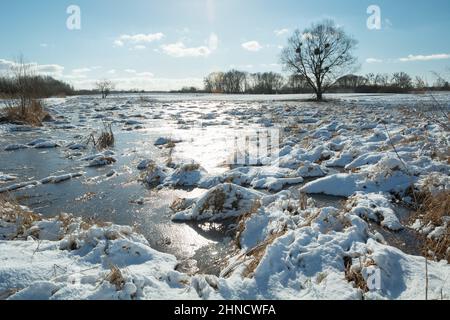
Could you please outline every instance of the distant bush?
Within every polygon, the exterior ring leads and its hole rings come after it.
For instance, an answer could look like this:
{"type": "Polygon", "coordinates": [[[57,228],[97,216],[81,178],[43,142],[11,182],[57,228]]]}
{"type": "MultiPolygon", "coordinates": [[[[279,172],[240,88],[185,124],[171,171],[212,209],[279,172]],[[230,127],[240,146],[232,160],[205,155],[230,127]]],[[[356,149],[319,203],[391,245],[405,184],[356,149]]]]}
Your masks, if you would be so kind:
{"type": "MultiPolygon", "coordinates": [[[[75,91],[72,86],[62,81],[53,78],[49,76],[31,75],[27,77],[22,79],[22,81],[27,83],[27,91],[31,94],[36,98],[45,98],[57,96],[68,96],[74,94],[75,91]]],[[[21,83],[18,82],[16,77],[12,76],[13,77],[0,77],[0,95],[4,97],[9,97],[18,95],[23,87],[21,83]]]]}

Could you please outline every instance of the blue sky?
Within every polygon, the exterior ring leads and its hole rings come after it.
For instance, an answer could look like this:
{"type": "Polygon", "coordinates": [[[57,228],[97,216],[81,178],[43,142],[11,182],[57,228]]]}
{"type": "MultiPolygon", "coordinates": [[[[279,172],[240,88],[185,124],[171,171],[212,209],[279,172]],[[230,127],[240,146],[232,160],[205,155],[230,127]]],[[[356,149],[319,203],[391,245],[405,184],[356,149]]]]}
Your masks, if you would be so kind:
{"type": "Polygon", "coordinates": [[[135,88],[153,90],[176,89],[184,85],[201,85],[203,76],[212,71],[236,68],[251,72],[271,70],[282,72],[278,64],[280,49],[295,28],[301,29],[324,18],[332,18],[359,41],[357,54],[362,68],[357,73],[406,71],[413,75],[421,75],[432,81],[431,70],[443,71],[450,66],[450,0],[421,1],[355,0],[280,0],[276,1],[246,0],[68,0],[20,0],[1,3],[0,19],[0,69],[5,69],[21,53],[27,61],[37,63],[42,71],[71,82],[78,88],[89,88],[95,80],[103,78],[113,79],[119,88],[135,88]],[[77,5],[81,10],[81,30],[70,30],[66,27],[67,9],[71,5],[77,5]],[[379,5],[381,12],[381,30],[368,30],[366,23],[369,16],[366,11],[369,5],[379,5]]]}

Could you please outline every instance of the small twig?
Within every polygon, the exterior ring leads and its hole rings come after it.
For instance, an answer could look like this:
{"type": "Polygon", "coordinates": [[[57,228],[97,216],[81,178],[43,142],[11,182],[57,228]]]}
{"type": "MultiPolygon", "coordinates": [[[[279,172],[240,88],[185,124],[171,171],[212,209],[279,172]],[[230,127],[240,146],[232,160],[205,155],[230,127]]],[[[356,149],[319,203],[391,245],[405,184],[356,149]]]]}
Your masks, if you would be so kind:
{"type": "Polygon", "coordinates": [[[428,259],[429,258],[425,257],[425,271],[426,275],[425,292],[425,300],[428,300],[428,284],[429,286],[428,279],[428,259]]]}
{"type": "Polygon", "coordinates": [[[404,168],[406,173],[410,176],[411,180],[411,189],[414,199],[416,210],[418,207],[418,199],[415,192],[414,187],[414,182],[412,176],[412,174],[410,173],[406,164],[401,157],[394,143],[387,127],[385,123],[383,121],[383,125],[388,136],[389,142],[391,145],[396,155],[402,164],[404,168]]]}

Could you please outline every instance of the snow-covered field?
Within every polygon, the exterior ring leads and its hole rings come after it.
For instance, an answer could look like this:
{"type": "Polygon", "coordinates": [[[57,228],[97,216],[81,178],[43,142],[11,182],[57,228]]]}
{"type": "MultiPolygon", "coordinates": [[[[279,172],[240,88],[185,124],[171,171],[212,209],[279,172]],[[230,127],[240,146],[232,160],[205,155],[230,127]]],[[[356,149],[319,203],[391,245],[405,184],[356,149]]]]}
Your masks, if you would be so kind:
{"type": "MultiPolygon", "coordinates": [[[[433,252],[428,252],[428,261],[422,254],[426,239],[437,241],[448,236],[450,220],[448,212],[437,226],[412,217],[416,193],[436,194],[449,190],[449,133],[435,121],[419,114],[417,108],[432,102],[425,96],[403,95],[333,95],[334,102],[322,103],[291,101],[294,96],[114,96],[105,100],[92,97],[50,99],[45,103],[54,120],[39,128],[7,124],[0,126],[0,298],[17,299],[426,299],[450,299],[450,268],[446,257],[433,258],[433,252]],[[108,150],[95,150],[88,140],[90,134],[98,135],[104,123],[112,123],[116,145],[108,150]],[[261,153],[261,139],[255,150],[250,147],[253,133],[275,133],[280,138],[270,142],[278,156],[261,153]],[[243,150],[246,163],[236,161],[243,150]],[[244,141],[244,149],[235,142],[244,141]]],[[[450,95],[440,93],[436,99],[448,109],[450,95]]]]}

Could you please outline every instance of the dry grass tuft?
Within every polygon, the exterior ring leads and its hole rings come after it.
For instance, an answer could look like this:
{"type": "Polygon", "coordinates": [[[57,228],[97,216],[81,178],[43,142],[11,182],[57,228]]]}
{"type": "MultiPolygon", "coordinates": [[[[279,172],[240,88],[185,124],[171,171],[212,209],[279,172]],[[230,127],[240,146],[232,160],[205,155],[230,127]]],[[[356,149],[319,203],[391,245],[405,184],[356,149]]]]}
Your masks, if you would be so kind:
{"type": "Polygon", "coordinates": [[[186,172],[190,172],[199,170],[201,168],[199,164],[195,163],[189,163],[191,164],[186,164],[181,167],[181,171],[186,172]]]}
{"type": "Polygon", "coordinates": [[[420,204],[419,208],[413,218],[414,219],[420,219],[426,225],[430,224],[436,227],[445,227],[444,235],[438,239],[427,237],[423,248],[425,256],[429,256],[432,252],[433,258],[440,260],[445,258],[450,264],[450,257],[448,253],[450,246],[450,223],[448,222],[450,214],[450,190],[445,190],[434,194],[428,191],[419,193],[417,197],[420,204]]]}
{"type": "Polygon", "coordinates": [[[172,211],[177,212],[184,210],[187,208],[186,201],[184,198],[177,198],[171,203],[170,208],[172,211]]]}
{"type": "Polygon", "coordinates": [[[214,213],[219,213],[223,211],[227,195],[224,190],[220,189],[216,189],[209,194],[207,201],[205,201],[204,206],[199,210],[201,215],[203,212],[207,211],[210,209],[212,209],[214,213]]]}
{"type": "Polygon", "coordinates": [[[286,225],[281,231],[272,233],[267,237],[265,241],[248,251],[245,255],[252,258],[251,262],[247,265],[243,275],[246,277],[252,277],[256,269],[259,265],[266,251],[268,246],[273,243],[276,239],[284,235],[287,231],[286,225]]]}
{"type": "Polygon", "coordinates": [[[97,141],[97,148],[101,149],[105,149],[113,146],[115,142],[115,138],[113,133],[112,130],[111,125],[108,125],[107,127],[106,125],[104,131],[101,132],[100,136],[97,141]]]}
{"type": "Polygon", "coordinates": [[[300,211],[301,209],[302,211],[307,209],[307,202],[308,198],[306,193],[302,192],[300,194],[300,199],[299,203],[300,207],[300,211]]]}
{"type": "Polygon", "coordinates": [[[252,206],[249,211],[240,217],[239,218],[237,224],[235,241],[236,245],[239,249],[243,248],[241,246],[240,239],[242,234],[245,230],[245,223],[248,219],[250,217],[258,211],[261,206],[261,202],[258,200],[252,204],[252,206]]]}
{"type": "Polygon", "coordinates": [[[109,124],[103,123],[104,127],[100,134],[100,135],[97,140],[95,136],[92,132],[87,141],[88,145],[91,141],[95,147],[99,150],[101,150],[114,146],[115,142],[115,139],[111,124],[109,124]]]}
{"type": "Polygon", "coordinates": [[[16,233],[13,237],[13,239],[20,239],[25,237],[25,233],[31,228],[34,222],[42,220],[41,216],[28,210],[21,206],[15,201],[13,199],[2,196],[0,199],[0,221],[2,221],[15,224],[17,228],[16,233]]]}
{"type": "Polygon", "coordinates": [[[125,280],[121,271],[117,266],[113,265],[110,268],[111,270],[109,274],[107,275],[106,280],[116,287],[117,292],[118,291],[122,290],[125,284],[125,280]]]}
{"type": "MultiPolygon", "coordinates": [[[[4,222],[16,225],[15,234],[8,237],[8,240],[12,240],[19,239],[17,240],[25,239],[29,235],[35,236],[37,238],[39,237],[38,233],[38,229],[34,230],[30,233],[34,224],[37,222],[42,221],[42,216],[18,204],[17,200],[4,196],[0,196],[0,222],[4,222]]],[[[74,216],[66,213],[60,213],[55,219],[62,223],[62,232],[61,236],[65,236],[70,228],[70,226],[75,220],[74,216]]],[[[94,218],[83,218],[80,224],[80,229],[87,230],[94,226],[103,227],[107,227],[111,225],[111,223],[106,223],[94,218]]]]}
{"type": "Polygon", "coordinates": [[[87,217],[89,218],[84,218],[80,225],[81,229],[86,230],[90,229],[91,227],[96,226],[101,228],[111,226],[111,223],[102,221],[94,217],[87,217]]]}
{"type": "Polygon", "coordinates": [[[364,278],[361,272],[361,268],[357,269],[356,270],[352,268],[352,258],[347,256],[344,256],[345,278],[348,282],[353,282],[355,286],[355,287],[360,289],[365,293],[369,291],[366,280],[364,278]]]}
{"type": "Polygon", "coordinates": [[[445,190],[433,195],[429,193],[425,195],[422,195],[421,213],[423,214],[423,219],[425,223],[432,223],[435,225],[442,225],[444,222],[444,217],[450,215],[450,190],[445,190]]]}
{"type": "Polygon", "coordinates": [[[48,113],[44,108],[40,100],[31,99],[23,106],[17,105],[16,101],[11,101],[4,109],[0,117],[0,121],[12,123],[23,124],[34,126],[42,126],[43,121],[51,117],[48,113]]]}

